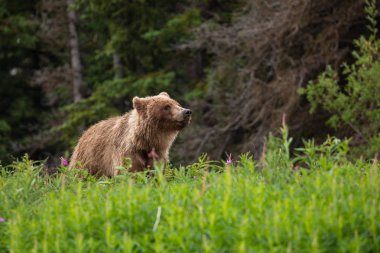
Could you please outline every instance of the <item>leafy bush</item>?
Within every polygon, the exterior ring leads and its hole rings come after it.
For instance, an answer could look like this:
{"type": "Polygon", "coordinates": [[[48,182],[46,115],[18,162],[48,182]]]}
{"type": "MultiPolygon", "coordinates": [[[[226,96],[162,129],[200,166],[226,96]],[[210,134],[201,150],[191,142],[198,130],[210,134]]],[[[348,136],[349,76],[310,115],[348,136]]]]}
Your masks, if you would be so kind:
{"type": "Polygon", "coordinates": [[[340,78],[337,72],[328,66],[326,71],[320,75],[316,83],[312,82],[305,88],[301,90],[301,94],[305,94],[311,105],[311,112],[314,112],[319,106],[332,114],[327,123],[331,126],[337,128],[344,124],[349,126],[356,134],[355,140],[361,147],[355,150],[357,154],[372,156],[380,150],[380,97],[376,94],[380,94],[380,40],[377,39],[378,33],[376,18],[378,13],[375,0],[366,0],[367,7],[365,8],[367,15],[367,19],[369,23],[368,28],[371,33],[369,37],[362,36],[354,42],[356,47],[352,54],[354,61],[350,66],[348,63],[343,64],[343,74],[345,77],[346,85],[342,88],[340,85],[340,78]]]}

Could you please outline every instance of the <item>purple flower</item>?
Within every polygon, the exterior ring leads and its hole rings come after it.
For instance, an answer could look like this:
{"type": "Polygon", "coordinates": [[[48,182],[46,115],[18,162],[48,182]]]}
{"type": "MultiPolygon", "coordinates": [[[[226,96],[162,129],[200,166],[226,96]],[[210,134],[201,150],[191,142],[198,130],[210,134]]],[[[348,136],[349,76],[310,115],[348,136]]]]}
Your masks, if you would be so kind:
{"type": "Polygon", "coordinates": [[[67,161],[64,157],[60,157],[61,162],[61,166],[68,166],[69,164],[68,159],[67,161]]]}
{"type": "Polygon", "coordinates": [[[6,221],[5,218],[1,217],[0,218],[0,223],[4,223],[6,221]]]}
{"type": "Polygon", "coordinates": [[[226,165],[231,165],[232,164],[232,160],[231,156],[233,155],[230,154],[228,155],[227,156],[226,165]]]}

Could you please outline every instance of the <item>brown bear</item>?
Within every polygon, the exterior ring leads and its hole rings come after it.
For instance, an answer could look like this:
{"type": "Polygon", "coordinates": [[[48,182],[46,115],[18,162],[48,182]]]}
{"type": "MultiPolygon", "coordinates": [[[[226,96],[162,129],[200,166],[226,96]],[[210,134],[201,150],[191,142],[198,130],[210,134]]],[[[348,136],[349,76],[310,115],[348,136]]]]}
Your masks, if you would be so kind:
{"type": "Polygon", "coordinates": [[[179,131],[188,125],[191,119],[191,110],[183,108],[165,92],[161,92],[159,95],[142,98],[136,97],[133,98],[133,109],[122,116],[114,117],[101,121],[87,129],[83,134],[75,148],[70,161],[69,168],[87,169],[91,174],[100,176],[102,175],[111,177],[118,174],[117,167],[124,165],[125,158],[130,158],[132,162],[131,172],[135,172],[142,171],[153,165],[153,160],[161,160],[168,163],[169,155],[169,150],[179,131]]]}

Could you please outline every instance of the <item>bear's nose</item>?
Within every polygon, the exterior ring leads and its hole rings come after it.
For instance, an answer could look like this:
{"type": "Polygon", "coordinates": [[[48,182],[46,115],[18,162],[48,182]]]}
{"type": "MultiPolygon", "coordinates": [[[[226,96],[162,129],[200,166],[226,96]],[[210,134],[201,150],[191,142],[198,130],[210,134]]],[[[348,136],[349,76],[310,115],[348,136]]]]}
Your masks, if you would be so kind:
{"type": "Polygon", "coordinates": [[[184,114],[188,116],[190,116],[192,113],[193,112],[189,109],[184,109],[184,114]]]}

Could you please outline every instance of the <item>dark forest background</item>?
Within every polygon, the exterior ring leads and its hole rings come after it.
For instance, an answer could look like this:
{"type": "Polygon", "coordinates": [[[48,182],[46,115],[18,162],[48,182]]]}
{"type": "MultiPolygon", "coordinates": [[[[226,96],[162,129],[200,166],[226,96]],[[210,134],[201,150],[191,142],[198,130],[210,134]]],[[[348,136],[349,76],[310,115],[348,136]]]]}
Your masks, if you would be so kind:
{"type": "Polygon", "coordinates": [[[107,1],[99,0],[0,0],[0,159],[5,165],[26,152],[34,159],[48,159],[48,164],[57,164],[60,156],[68,157],[82,131],[99,120],[131,110],[131,99],[135,96],[155,95],[164,90],[194,112],[194,121],[180,136],[173,147],[171,156],[175,164],[189,162],[206,152],[211,159],[219,159],[230,153],[234,155],[250,151],[257,159],[265,148],[265,140],[270,132],[275,133],[284,120],[289,125],[294,147],[303,146],[302,140],[313,138],[318,142],[324,140],[327,135],[335,135],[341,138],[351,138],[352,156],[374,157],[380,146],[379,126],[380,122],[380,64],[378,57],[380,45],[377,38],[378,2],[355,0],[232,0],[228,1],[218,0],[138,0],[134,1],[118,0],[107,1]]]}

